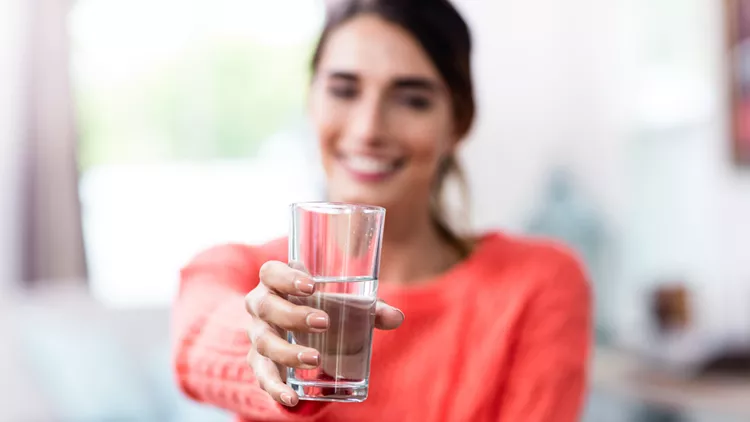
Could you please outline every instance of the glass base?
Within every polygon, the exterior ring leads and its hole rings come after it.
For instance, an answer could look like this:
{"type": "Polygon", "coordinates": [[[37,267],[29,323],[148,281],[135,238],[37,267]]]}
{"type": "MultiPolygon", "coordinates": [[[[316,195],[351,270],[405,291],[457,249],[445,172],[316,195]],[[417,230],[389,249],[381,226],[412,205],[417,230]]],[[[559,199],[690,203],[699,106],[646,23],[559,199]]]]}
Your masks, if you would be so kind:
{"type": "Polygon", "coordinates": [[[368,393],[368,386],[366,382],[326,382],[322,381],[308,382],[291,379],[286,382],[297,394],[300,400],[336,402],[362,402],[366,400],[368,393]]]}

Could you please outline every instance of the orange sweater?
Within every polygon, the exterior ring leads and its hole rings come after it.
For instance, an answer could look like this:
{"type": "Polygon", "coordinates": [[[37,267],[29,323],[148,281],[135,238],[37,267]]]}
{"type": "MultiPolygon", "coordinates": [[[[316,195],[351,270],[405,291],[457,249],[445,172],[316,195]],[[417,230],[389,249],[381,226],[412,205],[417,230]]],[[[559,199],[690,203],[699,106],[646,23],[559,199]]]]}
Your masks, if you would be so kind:
{"type": "Polygon", "coordinates": [[[276,403],[260,389],[244,359],[250,347],[245,331],[249,317],[244,311],[243,296],[258,283],[258,268],[269,259],[286,261],[286,239],[256,247],[236,245],[221,246],[202,253],[183,269],[180,289],[174,310],[175,366],[179,386],[191,398],[229,410],[239,415],[239,421],[321,421],[374,421],[429,422],[433,421],[572,422],[578,420],[584,397],[591,330],[590,291],[580,266],[568,251],[554,244],[494,234],[484,236],[470,257],[430,283],[407,287],[391,285],[381,279],[379,296],[406,314],[404,325],[393,331],[376,331],[373,346],[369,398],[359,404],[304,402],[291,410],[276,403]]]}

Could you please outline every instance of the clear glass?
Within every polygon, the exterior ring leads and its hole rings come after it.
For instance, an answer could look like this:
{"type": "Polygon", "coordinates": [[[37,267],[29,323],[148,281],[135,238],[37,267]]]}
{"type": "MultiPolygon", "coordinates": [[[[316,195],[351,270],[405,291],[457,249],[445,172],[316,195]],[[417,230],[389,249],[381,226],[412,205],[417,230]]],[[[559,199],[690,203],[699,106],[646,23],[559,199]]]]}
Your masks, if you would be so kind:
{"type": "Polygon", "coordinates": [[[325,311],[330,319],[329,329],[323,333],[288,332],[288,342],[314,348],[320,352],[321,365],[314,369],[287,368],[287,382],[303,400],[358,402],[367,399],[372,341],[385,210],[379,207],[338,203],[315,202],[292,204],[289,243],[289,265],[307,272],[316,282],[316,292],[308,297],[288,297],[291,302],[325,311]]]}

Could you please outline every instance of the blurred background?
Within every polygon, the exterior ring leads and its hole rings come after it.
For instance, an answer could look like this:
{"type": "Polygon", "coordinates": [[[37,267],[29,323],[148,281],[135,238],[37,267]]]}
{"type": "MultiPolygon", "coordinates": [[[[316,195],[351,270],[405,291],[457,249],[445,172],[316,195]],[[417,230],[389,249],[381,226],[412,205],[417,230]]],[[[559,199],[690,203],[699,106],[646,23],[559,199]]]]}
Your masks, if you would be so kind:
{"type": "MultiPolygon", "coordinates": [[[[169,365],[169,306],[177,287],[177,270],[200,249],[222,242],[261,242],[286,233],[287,203],[321,198],[325,188],[305,110],[309,55],[324,17],[322,3],[307,0],[0,0],[0,375],[0,420],[25,422],[174,421],[227,421],[225,413],[189,403],[174,388],[169,365]]],[[[597,343],[585,421],[750,421],[750,48],[750,0],[499,0],[454,0],[473,28],[479,119],[461,154],[471,189],[471,227],[555,236],[574,246],[586,261],[596,291],[597,343]]]]}

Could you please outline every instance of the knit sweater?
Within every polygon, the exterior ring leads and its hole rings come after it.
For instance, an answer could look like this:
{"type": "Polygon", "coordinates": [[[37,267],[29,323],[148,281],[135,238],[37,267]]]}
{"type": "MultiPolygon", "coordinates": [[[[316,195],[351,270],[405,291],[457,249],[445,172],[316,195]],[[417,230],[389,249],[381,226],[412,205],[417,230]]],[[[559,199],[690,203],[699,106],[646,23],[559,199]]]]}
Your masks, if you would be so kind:
{"type": "Polygon", "coordinates": [[[469,257],[431,281],[412,286],[394,285],[380,279],[379,296],[405,313],[404,325],[393,331],[376,331],[373,342],[369,396],[363,403],[326,403],[301,401],[295,408],[287,408],[273,401],[259,386],[245,360],[251,345],[245,332],[251,318],[244,309],[243,297],[257,285],[260,265],[269,260],[287,261],[287,242],[285,238],[260,246],[222,245],[199,254],[181,271],[181,282],[173,313],[174,364],[177,381],[183,392],[195,400],[229,410],[242,422],[370,421],[577,422],[585,394],[592,322],[590,290],[581,266],[568,250],[554,243],[493,233],[483,236],[469,257]]]}

